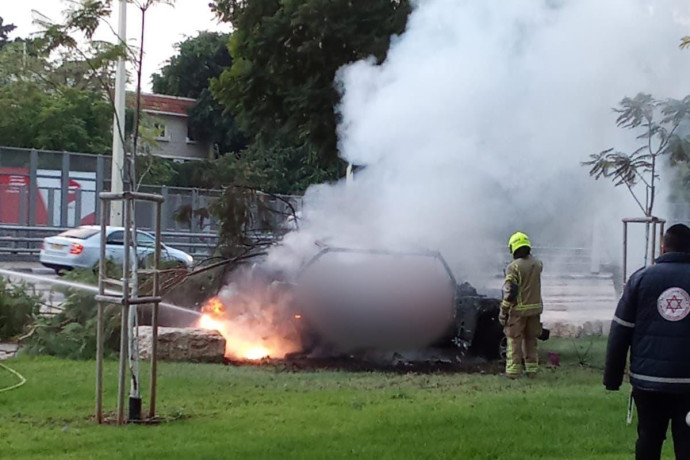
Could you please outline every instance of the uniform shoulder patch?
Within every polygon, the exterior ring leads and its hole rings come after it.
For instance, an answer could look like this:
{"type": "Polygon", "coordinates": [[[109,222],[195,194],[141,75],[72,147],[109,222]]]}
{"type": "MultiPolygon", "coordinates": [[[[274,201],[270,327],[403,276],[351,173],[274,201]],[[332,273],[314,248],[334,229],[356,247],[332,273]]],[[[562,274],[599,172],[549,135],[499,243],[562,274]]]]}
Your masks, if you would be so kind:
{"type": "Polygon", "coordinates": [[[666,290],[659,296],[657,303],[657,307],[660,315],[665,319],[669,321],[679,321],[685,318],[690,312],[690,296],[683,288],[674,287],[666,290]]]}

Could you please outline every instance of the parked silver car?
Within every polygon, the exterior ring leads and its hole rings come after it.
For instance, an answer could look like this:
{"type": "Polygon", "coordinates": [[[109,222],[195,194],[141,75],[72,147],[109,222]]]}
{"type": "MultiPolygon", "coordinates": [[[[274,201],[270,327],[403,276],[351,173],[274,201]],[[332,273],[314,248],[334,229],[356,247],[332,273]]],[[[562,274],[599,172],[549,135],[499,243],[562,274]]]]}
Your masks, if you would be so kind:
{"type": "MultiPolygon", "coordinates": [[[[99,262],[100,254],[100,226],[81,226],[66,231],[56,236],[45,238],[41,246],[40,255],[40,261],[45,267],[53,269],[58,273],[63,270],[69,270],[75,268],[92,268],[99,262]]],[[[106,227],[106,257],[118,264],[122,264],[124,259],[124,227],[106,227]]],[[[192,256],[178,249],[163,245],[161,249],[161,259],[165,261],[177,261],[187,267],[192,267],[194,262],[192,256]]],[[[142,260],[152,253],[155,243],[154,235],[141,231],[136,231],[138,259],[142,260]]]]}

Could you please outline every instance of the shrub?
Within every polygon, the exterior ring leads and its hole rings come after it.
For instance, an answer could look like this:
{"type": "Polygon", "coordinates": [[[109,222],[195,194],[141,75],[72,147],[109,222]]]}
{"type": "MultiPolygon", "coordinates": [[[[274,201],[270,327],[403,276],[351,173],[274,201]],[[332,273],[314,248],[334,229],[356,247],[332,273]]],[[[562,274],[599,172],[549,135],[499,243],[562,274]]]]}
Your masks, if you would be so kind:
{"type": "MultiPolygon", "coordinates": [[[[97,305],[93,293],[69,288],[64,291],[67,296],[60,313],[52,317],[41,317],[36,320],[32,334],[27,339],[23,349],[23,353],[49,355],[72,359],[94,359],[96,352],[97,305]]],[[[104,309],[104,349],[106,355],[113,355],[119,348],[119,341],[121,310],[120,305],[106,305],[104,309]]],[[[89,269],[73,271],[64,276],[66,280],[93,285],[97,284],[98,274],[89,269]]],[[[109,266],[108,270],[117,271],[117,267],[109,266]]]]}
{"type": "Polygon", "coordinates": [[[13,285],[9,283],[3,278],[0,277],[0,340],[6,340],[14,338],[26,330],[27,326],[33,322],[37,317],[40,311],[40,300],[37,295],[29,293],[25,284],[13,285]]]}

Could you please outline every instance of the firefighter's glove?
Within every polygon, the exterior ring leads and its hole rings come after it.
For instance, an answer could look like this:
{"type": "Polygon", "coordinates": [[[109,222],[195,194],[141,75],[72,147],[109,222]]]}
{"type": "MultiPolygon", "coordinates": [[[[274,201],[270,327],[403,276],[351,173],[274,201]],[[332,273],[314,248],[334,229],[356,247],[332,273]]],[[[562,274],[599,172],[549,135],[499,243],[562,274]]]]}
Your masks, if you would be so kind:
{"type": "Polygon", "coordinates": [[[501,310],[500,314],[498,319],[500,324],[505,327],[507,323],[508,319],[508,312],[501,310]]]}

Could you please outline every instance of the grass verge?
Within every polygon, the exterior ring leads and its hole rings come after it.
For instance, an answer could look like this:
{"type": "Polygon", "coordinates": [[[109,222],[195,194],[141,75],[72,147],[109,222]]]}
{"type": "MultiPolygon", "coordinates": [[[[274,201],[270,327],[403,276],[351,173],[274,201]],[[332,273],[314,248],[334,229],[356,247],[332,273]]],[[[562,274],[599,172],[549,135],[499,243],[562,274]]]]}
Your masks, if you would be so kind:
{"type": "MultiPolygon", "coordinates": [[[[257,458],[338,458],[585,459],[628,459],[633,455],[634,427],[624,425],[628,386],[619,392],[605,392],[601,384],[604,340],[553,340],[541,344],[543,354],[550,350],[561,353],[561,368],[543,370],[537,379],[510,381],[494,375],[401,375],[377,373],[316,372],[290,373],[271,368],[164,363],[160,366],[159,413],[174,421],[157,426],[97,426],[88,420],[92,412],[95,363],[88,361],[71,361],[48,358],[18,358],[6,362],[29,380],[22,388],[0,394],[0,458],[24,459],[45,458],[192,458],[196,459],[257,458]],[[587,366],[579,366],[585,349],[587,366]]],[[[117,364],[112,360],[105,365],[106,407],[114,411],[117,364]]],[[[10,374],[0,371],[0,389],[14,381],[10,374]]]]}

